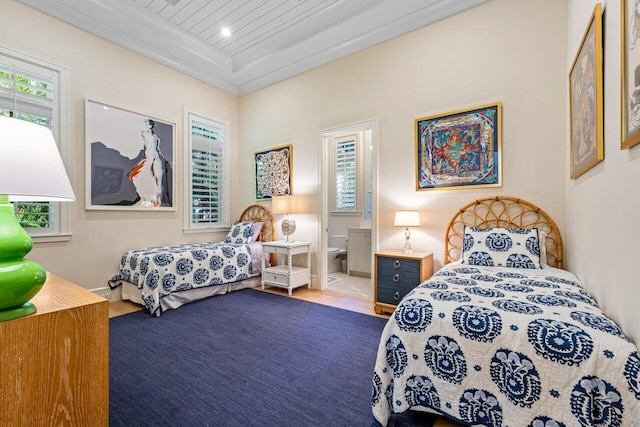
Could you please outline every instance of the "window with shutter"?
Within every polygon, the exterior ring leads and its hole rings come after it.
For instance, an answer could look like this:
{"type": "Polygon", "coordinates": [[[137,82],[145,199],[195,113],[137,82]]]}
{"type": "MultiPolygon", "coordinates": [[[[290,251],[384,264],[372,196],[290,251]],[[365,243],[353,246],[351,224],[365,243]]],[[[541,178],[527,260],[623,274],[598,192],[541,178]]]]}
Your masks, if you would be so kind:
{"type": "Polygon", "coordinates": [[[335,138],[333,146],[333,163],[334,175],[333,190],[334,194],[333,207],[334,212],[355,212],[359,209],[358,202],[358,180],[360,167],[359,160],[359,144],[357,135],[350,135],[345,137],[335,138]]]}
{"type": "Polygon", "coordinates": [[[190,185],[188,199],[189,229],[217,228],[227,226],[226,211],[228,207],[225,175],[226,171],[226,124],[220,121],[214,120],[190,112],[188,113],[189,133],[188,156],[190,160],[189,174],[188,181],[190,185]]]}
{"type": "MultiPolygon", "coordinates": [[[[37,123],[46,126],[52,130],[55,139],[60,148],[61,141],[61,125],[65,122],[59,118],[67,112],[60,107],[63,103],[61,87],[66,86],[66,70],[48,63],[8,50],[0,49],[0,114],[37,123]]],[[[40,202],[26,203],[14,203],[17,217],[20,223],[31,236],[53,236],[68,233],[68,225],[67,208],[63,208],[62,204],[51,202],[40,202]]],[[[66,151],[61,149],[62,161],[66,161],[66,151]]]]}

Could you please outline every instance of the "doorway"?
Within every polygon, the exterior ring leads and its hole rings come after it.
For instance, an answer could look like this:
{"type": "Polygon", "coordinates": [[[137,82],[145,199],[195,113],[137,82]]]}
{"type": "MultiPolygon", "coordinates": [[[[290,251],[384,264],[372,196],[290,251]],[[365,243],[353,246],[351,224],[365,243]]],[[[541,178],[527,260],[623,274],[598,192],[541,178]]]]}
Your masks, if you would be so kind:
{"type": "Polygon", "coordinates": [[[319,203],[321,224],[319,240],[318,273],[319,289],[324,290],[329,288],[348,292],[353,291],[357,293],[362,290],[371,297],[373,293],[373,255],[377,247],[376,229],[377,219],[377,162],[378,124],[377,120],[370,120],[321,131],[319,135],[320,159],[321,157],[319,203]],[[343,171],[337,172],[342,165],[337,158],[342,159],[342,153],[353,154],[349,150],[353,144],[358,148],[355,153],[358,178],[356,188],[352,191],[335,177],[344,177],[343,171]],[[349,259],[349,245],[357,247],[349,259]],[[347,253],[341,253],[344,245],[347,253]]]}

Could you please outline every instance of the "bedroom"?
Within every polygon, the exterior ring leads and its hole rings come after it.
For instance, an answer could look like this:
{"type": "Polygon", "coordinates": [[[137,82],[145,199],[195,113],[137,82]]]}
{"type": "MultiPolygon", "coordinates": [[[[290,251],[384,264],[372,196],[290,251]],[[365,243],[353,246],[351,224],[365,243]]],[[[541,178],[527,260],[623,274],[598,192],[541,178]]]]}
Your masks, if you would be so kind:
{"type": "MultiPolygon", "coordinates": [[[[377,250],[402,247],[401,231],[392,226],[394,210],[405,208],[423,210],[423,226],[411,232],[413,249],[433,252],[436,270],[442,265],[443,233],[447,222],[456,208],[476,198],[497,194],[521,197],[542,207],[556,220],[565,240],[567,268],[578,276],[603,307],[636,342],[640,342],[639,281],[640,273],[634,250],[640,234],[634,221],[639,205],[634,184],[640,180],[640,149],[620,150],[619,78],[619,3],[614,1],[605,2],[605,160],[575,181],[568,178],[568,72],[595,1],[522,1],[494,0],[455,16],[261,90],[238,97],[198,81],[11,0],[1,0],[4,12],[0,17],[1,45],[69,68],[69,175],[77,196],[84,193],[84,99],[89,98],[166,118],[177,124],[177,135],[182,135],[183,105],[229,121],[233,169],[242,172],[229,176],[234,192],[230,195],[231,217],[237,217],[244,207],[254,202],[253,157],[245,153],[292,142],[294,153],[293,172],[295,193],[313,195],[319,192],[318,134],[323,130],[376,118],[378,122],[377,250]],[[415,192],[413,122],[416,118],[495,101],[503,103],[503,186],[498,189],[415,192]]],[[[70,206],[71,238],[61,242],[37,242],[30,256],[54,273],[90,289],[103,289],[124,249],[168,243],[204,241],[211,236],[183,233],[182,205],[174,212],[119,212],[87,211],[81,198],[70,206]]],[[[312,242],[312,252],[320,252],[317,212],[297,216],[296,238],[312,242]]],[[[318,265],[312,256],[312,274],[318,275],[318,265]]],[[[226,232],[211,233],[219,240],[226,232]]],[[[183,200],[179,188],[176,199],[183,200]]]]}

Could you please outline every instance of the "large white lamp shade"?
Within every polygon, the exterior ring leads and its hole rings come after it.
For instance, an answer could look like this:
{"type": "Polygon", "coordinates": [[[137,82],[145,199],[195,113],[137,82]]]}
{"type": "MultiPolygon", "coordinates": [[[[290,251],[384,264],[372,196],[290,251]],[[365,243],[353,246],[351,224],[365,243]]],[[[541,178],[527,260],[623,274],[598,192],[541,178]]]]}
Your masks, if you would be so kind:
{"type": "Polygon", "coordinates": [[[14,208],[10,201],[28,202],[73,201],[75,197],[52,133],[49,129],[38,124],[2,116],[0,120],[0,321],[5,321],[35,313],[36,307],[28,301],[40,290],[46,279],[46,272],[39,264],[23,258],[31,249],[33,244],[29,235],[20,225],[16,217],[14,208]]]}

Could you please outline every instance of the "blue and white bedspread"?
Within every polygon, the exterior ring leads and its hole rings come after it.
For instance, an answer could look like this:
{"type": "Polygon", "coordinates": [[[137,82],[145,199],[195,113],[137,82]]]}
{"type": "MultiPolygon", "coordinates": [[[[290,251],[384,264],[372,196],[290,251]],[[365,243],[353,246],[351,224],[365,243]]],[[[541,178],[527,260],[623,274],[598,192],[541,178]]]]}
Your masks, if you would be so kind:
{"type": "Polygon", "coordinates": [[[372,409],[376,424],[387,425],[391,415],[411,409],[441,414],[465,425],[525,427],[594,426],[640,426],[640,355],[637,348],[612,320],[605,315],[571,273],[553,268],[521,269],[450,264],[409,293],[398,306],[384,329],[379,347],[372,384],[372,409]]]}
{"type": "Polygon", "coordinates": [[[138,287],[141,291],[142,300],[152,315],[159,316],[162,310],[159,300],[173,293],[199,288],[222,285],[243,280],[260,275],[261,269],[262,246],[260,242],[245,244],[219,243],[189,244],[138,249],[125,252],[121,258],[120,269],[109,281],[110,288],[114,289],[124,282],[128,282],[138,287]]]}

